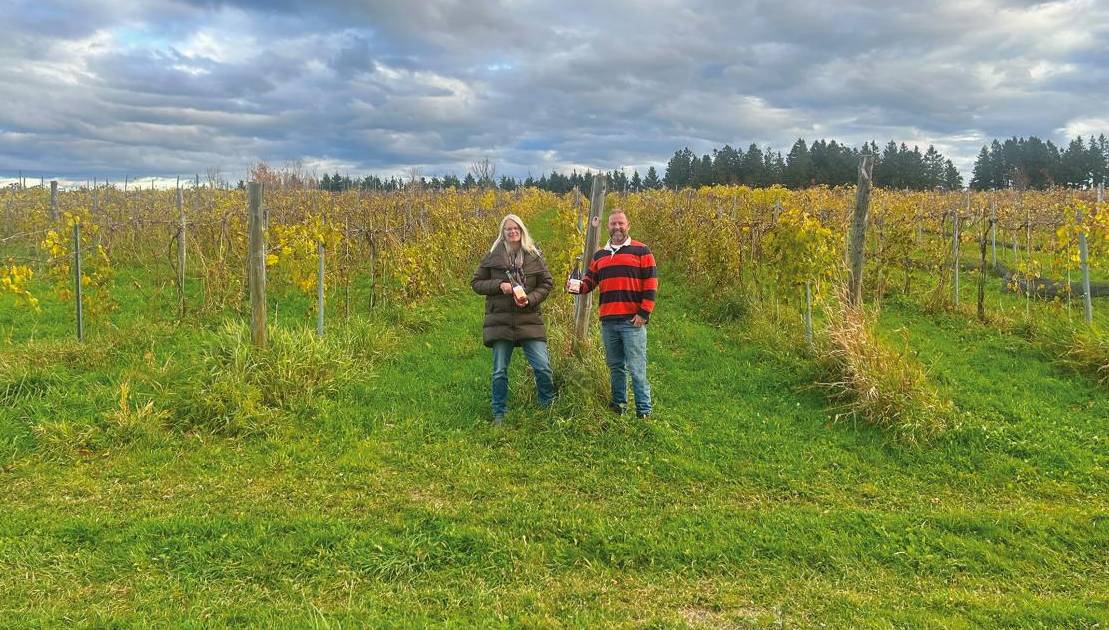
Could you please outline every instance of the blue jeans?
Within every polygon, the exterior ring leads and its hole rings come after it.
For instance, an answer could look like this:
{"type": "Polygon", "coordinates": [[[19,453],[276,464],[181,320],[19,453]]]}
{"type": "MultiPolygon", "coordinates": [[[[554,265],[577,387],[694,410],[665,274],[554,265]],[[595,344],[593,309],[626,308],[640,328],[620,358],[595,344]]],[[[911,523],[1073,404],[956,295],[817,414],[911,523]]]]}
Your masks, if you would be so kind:
{"type": "Polygon", "coordinates": [[[610,370],[612,403],[622,408],[627,406],[627,377],[630,372],[634,394],[637,414],[646,414],[651,412],[651,396],[650,387],[647,377],[647,326],[638,327],[631,325],[631,317],[622,318],[601,319],[601,330],[607,364],[610,370]]]}
{"type": "MultiPolygon", "coordinates": [[[[555,396],[555,390],[546,341],[530,339],[520,341],[522,349],[535,375],[539,404],[545,407],[550,406],[555,396]]],[[[514,347],[513,341],[500,340],[493,343],[492,406],[494,415],[501,415],[507,412],[508,386],[508,367],[514,347]]]]}

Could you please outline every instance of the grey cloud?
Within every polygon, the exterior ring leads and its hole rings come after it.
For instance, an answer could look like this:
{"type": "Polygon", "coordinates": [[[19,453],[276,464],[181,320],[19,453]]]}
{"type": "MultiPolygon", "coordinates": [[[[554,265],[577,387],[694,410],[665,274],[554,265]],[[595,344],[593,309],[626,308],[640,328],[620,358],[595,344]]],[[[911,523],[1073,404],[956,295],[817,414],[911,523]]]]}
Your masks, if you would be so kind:
{"type": "Polygon", "coordinates": [[[1049,5],[1022,2],[854,3],[707,0],[687,2],[508,2],[447,0],[301,3],[293,2],[135,1],[120,12],[104,0],[77,3],[22,5],[14,36],[0,43],[0,160],[6,169],[43,170],[76,176],[111,171],[163,175],[201,171],[215,163],[237,171],[259,157],[276,163],[308,157],[364,170],[400,172],[415,164],[427,173],[464,172],[470,160],[486,154],[501,162],[500,172],[519,175],[572,164],[602,168],[662,163],[684,144],[701,153],[726,143],[743,146],[752,142],[786,149],[797,136],[837,138],[855,146],[868,139],[942,144],[965,168],[985,138],[1033,134],[1053,138],[1073,120],[1097,120],[1109,95],[1108,10],[1092,0],[1049,5]]]}

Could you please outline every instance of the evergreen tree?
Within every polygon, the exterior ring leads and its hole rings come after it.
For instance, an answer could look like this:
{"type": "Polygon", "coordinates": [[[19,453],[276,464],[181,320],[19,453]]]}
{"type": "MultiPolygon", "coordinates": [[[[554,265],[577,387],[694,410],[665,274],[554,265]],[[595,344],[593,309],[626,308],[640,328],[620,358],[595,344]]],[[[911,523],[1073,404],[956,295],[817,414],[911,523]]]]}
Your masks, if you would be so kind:
{"type": "Polygon", "coordinates": [[[1066,186],[1086,186],[1091,179],[1092,171],[1088,153],[1083,138],[1080,136],[1070,141],[1066,150],[1062,154],[1056,178],[1059,183],[1066,186]]]}
{"type": "Polygon", "coordinates": [[[884,148],[873,169],[873,179],[876,186],[887,188],[901,188],[900,183],[902,178],[900,170],[899,149],[897,144],[891,139],[884,148]]]}
{"type": "Polygon", "coordinates": [[[1088,144],[1089,162],[1091,174],[1091,185],[1106,184],[1109,173],[1109,164],[1106,163],[1109,158],[1109,146],[1107,146],[1105,135],[1095,139],[1091,134],[1088,144]]]}
{"type": "Polygon", "coordinates": [[[922,188],[927,189],[933,189],[945,185],[946,177],[946,166],[944,158],[936,149],[933,144],[929,146],[922,159],[923,163],[923,175],[922,188]]]}
{"type": "Polygon", "coordinates": [[[764,186],[768,184],[769,180],[765,158],[763,151],[754,143],[752,143],[743,157],[742,162],[742,170],[743,174],[742,183],[750,187],[764,186]]]}
{"type": "Polygon", "coordinates": [[[985,190],[995,188],[992,175],[993,169],[991,153],[987,147],[983,146],[975,160],[970,187],[976,190],[985,190]]]}
{"type": "Polygon", "coordinates": [[[696,159],[690,149],[687,147],[675,152],[675,153],[668,162],[663,180],[666,187],[672,190],[677,190],[691,185],[692,168],[693,168],[692,162],[696,159]]]}
{"type": "Polygon", "coordinates": [[[705,153],[699,161],[694,160],[694,174],[692,178],[694,187],[709,186],[713,185],[715,182],[713,175],[713,166],[711,156],[705,153]]]}
{"type": "Polygon", "coordinates": [[[799,138],[792,146],[786,158],[784,177],[782,181],[788,188],[799,189],[808,186],[812,177],[812,162],[806,142],[799,138]]]}
{"type": "Polygon", "coordinates": [[[612,189],[618,192],[627,192],[629,185],[627,174],[622,170],[617,171],[613,171],[609,177],[612,189]]]}
{"type": "Polygon", "coordinates": [[[958,190],[963,188],[963,180],[961,175],[951,160],[947,158],[944,170],[943,186],[948,190],[958,190]]]}
{"type": "Polygon", "coordinates": [[[737,150],[726,144],[721,150],[713,149],[712,166],[712,183],[733,185],[739,183],[742,179],[742,155],[737,150]]]}
{"type": "Polygon", "coordinates": [[[768,146],[764,152],[765,176],[763,185],[779,184],[783,182],[786,168],[786,164],[780,152],[772,152],[768,146]]]}

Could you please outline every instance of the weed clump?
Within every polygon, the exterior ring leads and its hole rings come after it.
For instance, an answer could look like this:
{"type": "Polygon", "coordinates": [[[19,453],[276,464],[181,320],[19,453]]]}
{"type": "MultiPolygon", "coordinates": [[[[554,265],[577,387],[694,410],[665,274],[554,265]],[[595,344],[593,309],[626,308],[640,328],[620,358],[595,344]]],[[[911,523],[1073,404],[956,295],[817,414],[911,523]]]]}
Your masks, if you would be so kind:
{"type": "Polygon", "coordinates": [[[267,348],[253,348],[248,327],[241,323],[229,323],[203,339],[199,352],[177,380],[180,386],[167,388],[172,427],[183,430],[201,430],[221,435],[247,435],[265,432],[284,414],[310,411],[316,399],[333,397],[348,381],[372,379],[372,366],[377,356],[392,343],[393,335],[384,329],[364,323],[335,328],[321,338],[308,328],[272,328],[267,348]]]}
{"type": "Polygon", "coordinates": [[[829,390],[834,398],[843,401],[845,411],[836,417],[860,417],[869,423],[889,431],[907,443],[927,442],[949,428],[954,410],[952,403],[942,397],[930,381],[923,367],[904,353],[889,346],[875,334],[873,319],[864,308],[847,304],[845,294],[841,294],[838,299],[832,300],[828,312],[828,326],[819,342],[819,351],[830,378],[821,385],[829,390]]]}

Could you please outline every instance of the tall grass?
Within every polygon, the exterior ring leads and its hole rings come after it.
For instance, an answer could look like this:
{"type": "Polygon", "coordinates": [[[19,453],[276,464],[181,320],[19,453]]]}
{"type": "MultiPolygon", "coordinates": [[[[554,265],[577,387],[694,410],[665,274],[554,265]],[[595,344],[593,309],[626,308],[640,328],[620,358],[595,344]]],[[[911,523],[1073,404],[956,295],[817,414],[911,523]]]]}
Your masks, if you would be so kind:
{"type": "Polygon", "coordinates": [[[954,407],[929,380],[923,366],[903,352],[891,347],[876,335],[874,319],[863,307],[849,305],[842,290],[829,306],[827,327],[819,341],[819,355],[829,371],[830,379],[822,384],[844,406],[838,418],[858,418],[891,432],[904,442],[917,443],[929,441],[950,427],[954,407]]]}
{"type": "Polygon", "coordinates": [[[251,345],[249,328],[241,322],[226,323],[218,330],[203,337],[198,355],[176,375],[166,389],[166,405],[171,410],[170,425],[179,430],[201,430],[224,435],[247,435],[266,432],[284,414],[310,412],[318,399],[332,397],[347,383],[354,379],[367,380],[373,378],[372,368],[377,357],[396,342],[391,331],[380,325],[355,320],[347,325],[334,328],[320,338],[309,328],[272,328],[267,348],[259,349],[251,345]]]}
{"type": "Polygon", "coordinates": [[[169,432],[198,432],[226,436],[248,436],[267,433],[292,417],[312,417],[324,402],[335,398],[347,383],[374,379],[376,364],[396,346],[397,334],[387,323],[354,319],[331,328],[321,339],[310,328],[271,326],[269,347],[262,349],[252,347],[248,327],[240,322],[228,322],[212,331],[186,331],[176,338],[174,352],[152,349],[163,330],[104,336],[93,344],[67,340],[38,340],[0,355],[0,404],[21,416],[38,451],[48,457],[63,458],[115,449],[129,444],[164,440],[169,432]],[[126,362],[129,368],[110,374],[101,371],[105,363],[126,362]],[[68,402],[63,407],[50,404],[61,399],[68,402]]]}

